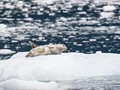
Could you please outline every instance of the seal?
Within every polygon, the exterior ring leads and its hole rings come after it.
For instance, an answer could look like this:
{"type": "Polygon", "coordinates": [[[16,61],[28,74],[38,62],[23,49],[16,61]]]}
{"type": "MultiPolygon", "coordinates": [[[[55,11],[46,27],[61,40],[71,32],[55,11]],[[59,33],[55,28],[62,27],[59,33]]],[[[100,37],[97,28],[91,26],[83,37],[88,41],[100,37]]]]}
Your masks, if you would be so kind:
{"type": "Polygon", "coordinates": [[[32,57],[42,55],[48,55],[57,54],[61,54],[62,52],[67,50],[67,49],[66,45],[62,44],[55,44],[41,45],[39,46],[34,43],[30,41],[29,42],[32,48],[28,53],[26,56],[27,57],[32,57]]]}

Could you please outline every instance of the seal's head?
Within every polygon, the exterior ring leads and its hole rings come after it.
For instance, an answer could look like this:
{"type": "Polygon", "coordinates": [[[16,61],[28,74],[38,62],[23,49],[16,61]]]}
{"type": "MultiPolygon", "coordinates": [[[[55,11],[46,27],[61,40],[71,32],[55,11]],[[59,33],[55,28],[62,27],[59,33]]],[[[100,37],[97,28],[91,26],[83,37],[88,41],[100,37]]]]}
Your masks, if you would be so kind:
{"type": "Polygon", "coordinates": [[[62,44],[57,44],[58,48],[61,52],[68,50],[67,49],[66,45],[62,44]]]}

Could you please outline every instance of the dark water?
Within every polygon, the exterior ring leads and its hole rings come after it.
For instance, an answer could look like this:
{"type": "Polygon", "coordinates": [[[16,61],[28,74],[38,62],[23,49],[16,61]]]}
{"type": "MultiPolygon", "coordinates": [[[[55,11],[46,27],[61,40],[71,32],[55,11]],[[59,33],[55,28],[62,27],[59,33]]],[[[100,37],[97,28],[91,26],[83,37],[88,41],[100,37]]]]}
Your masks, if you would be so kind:
{"type": "MultiPolygon", "coordinates": [[[[39,36],[32,36],[30,39],[26,40],[19,41],[21,40],[19,40],[15,42],[14,43],[12,39],[10,39],[10,38],[3,42],[1,40],[0,44],[0,48],[3,49],[5,47],[9,49],[13,50],[17,52],[20,52],[29,51],[31,48],[28,42],[28,41],[32,41],[38,45],[43,45],[51,43],[55,44],[56,43],[60,43],[65,44],[68,48],[69,49],[65,52],[80,52],[88,54],[95,53],[98,51],[100,51],[104,53],[115,53],[119,54],[120,52],[120,35],[118,34],[86,34],[88,35],[73,34],[69,35],[65,34],[57,34],[56,36],[51,34],[45,34],[43,40],[38,40],[39,36]]],[[[0,58],[2,56],[1,54],[0,58]]],[[[3,56],[2,60],[4,58],[3,56]]]]}
{"type": "Polygon", "coordinates": [[[94,0],[87,1],[81,2],[75,2],[73,3],[69,0],[64,0],[56,1],[51,4],[48,4],[42,5],[39,3],[33,2],[30,0],[23,0],[23,6],[18,8],[19,4],[15,3],[10,0],[6,1],[2,0],[1,2],[0,15],[0,24],[4,24],[8,26],[9,27],[17,27],[22,26],[14,32],[13,33],[11,29],[10,31],[11,33],[11,37],[6,37],[2,39],[1,40],[2,36],[0,36],[0,49],[6,48],[9,49],[13,50],[17,52],[23,51],[29,51],[31,48],[28,42],[29,40],[39,45],[42,45],[52,43],[61,43],[65,44],[68,48],[69,49],[65,52],[75,52],[90,53],[94,53],[97,51],[101,51],[105,53],[120,53],[120,47],[119,49],[120,43],[120,35],[118,34],[114,34],[118,31],[119,33],[120,19],[120,7],[119,3],[117,4],[112,3],[114,4],[113,5],[116,9],[110,12],[114,13],[115,14],[111,17],[105,18],[101,18],[101,13],[104,12],[103,7],[109,5],[107,2],[101,3],[103,2],[98,3],[94,3],[94,0]],[[29,37],[27,39],[25,38],[21,40],[16,40],[15,37],[19,37],[19,36],[29,37]],[[14,7],[15,8],[9,8],[4,5],[9,4],[16,7],[14,7]],[[36,27],[35,30],[31,30],[28,28],[29,26],[34,27],[36,27]],[[19,30],[23,26],[27,27],[25,29],[19,30]],[[40,37],[41,39],[40,35],[41,33],[42,38],[41,40],[40,37]],[[49,33],[49,32],[53,32],[54,33],[49,33]]]}
{"type": "Polygon", "coordinates": [[[19,40],[15,42],[14,43],[12,39],[7,40],[3,42],[1,40],[0,45],[1,50],[3,47],[7,46],[6,48],[19,52],[20,51],[29,51],[31,48],[28,42],[28,41],[32,41],[38,45],[43,45],[51,43],[55,44],[56,43],[61,43],[65,44],[68,48],[67,52],[74,52],[91,53],[95,53],[97,51],[101,51],[105,53],[120,53],[120,35],[118,34],[86,34],[88,35],[72,34],[73,35],[61,34],[63,35],[58,34],[55,36],[54,36],[50,34],[46,34],[45,36],[44,34],[44,38],[43,40],[39,40],[39,35],[38,37],[36,36],[32,36],[30,39],[26,40],[19,41],[19,40]],[[34,37],[34,41],[33,39],[34,37]]]}

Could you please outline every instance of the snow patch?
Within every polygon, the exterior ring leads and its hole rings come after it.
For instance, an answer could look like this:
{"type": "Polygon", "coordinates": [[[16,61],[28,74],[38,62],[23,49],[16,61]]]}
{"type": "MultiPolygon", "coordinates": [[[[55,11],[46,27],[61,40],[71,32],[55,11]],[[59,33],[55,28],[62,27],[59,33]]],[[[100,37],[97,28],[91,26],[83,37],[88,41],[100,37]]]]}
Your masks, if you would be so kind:
{"type": "Polygon", "coordinates": [[[10,79],[3,82],[0,82],[1,89],[0,90],[2,89],[5,90],[47,90],[54,89],[58,86],[56,82],[46,82],[32,81],[28,81],[16,79],[10,79]]]}
{"type": "Polygon", "coordinates": [[[8,60],[0,61],[0,85],[3,89],[4,90],[9,90],[4,88],[9,88],[13,90],[13,89],[17,90],[18,88],[22,90],[23,88],[26,89],[33,89],[33,90],[42,88],[42,90],[48,87],[50,88],[54,88],[58,86],[56,82],[52,82],[52,85],[50,81],[56,81],[73,80],[80,79],[84,77],[102,76],[111,75],[120,75],[120,69],[119,71],[120,65],[120,55],[118,54],[109,54],[111,53],[106,54],[101,52],[97,52],[96,54],[91,54],[73,53],[63,53],[59,55],[45,55],[28,58],[25,57],[25,55],[29,52],[21,52],[14,55],[9,59],[8,60]],[[43,82],[46,81],[47,81],[47,83],[43,82]]]}

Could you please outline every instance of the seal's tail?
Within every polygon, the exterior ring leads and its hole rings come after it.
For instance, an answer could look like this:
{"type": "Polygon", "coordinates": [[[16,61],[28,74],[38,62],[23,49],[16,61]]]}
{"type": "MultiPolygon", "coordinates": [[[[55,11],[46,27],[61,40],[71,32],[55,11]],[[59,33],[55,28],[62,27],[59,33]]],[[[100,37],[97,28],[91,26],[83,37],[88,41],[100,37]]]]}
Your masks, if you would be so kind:
{"type": "Polygon", "coordinates": [[[30,41],[29,42],[30,46],[33,48],[37,47],[38,46],[34,43],[30,41]]]}

